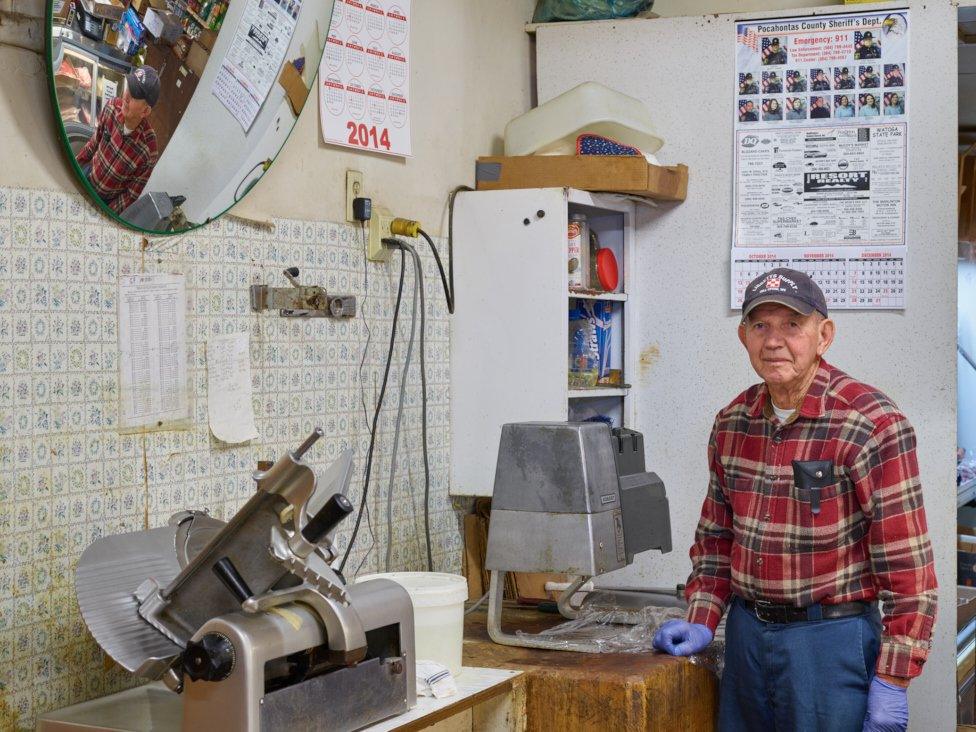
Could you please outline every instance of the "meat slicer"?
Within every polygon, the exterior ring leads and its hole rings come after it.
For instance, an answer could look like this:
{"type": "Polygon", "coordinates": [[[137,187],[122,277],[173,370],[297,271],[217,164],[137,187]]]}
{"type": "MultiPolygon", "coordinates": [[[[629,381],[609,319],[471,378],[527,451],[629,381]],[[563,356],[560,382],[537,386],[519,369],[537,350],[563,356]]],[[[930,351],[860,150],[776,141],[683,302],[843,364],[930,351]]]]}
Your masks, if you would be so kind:
{"type": "MultiPolygon", "coordinates": [[[[495,643],[559,650],[591,651],[597,648],[585,642],[555,641],[526,633],[510,634],[500,629],[505,575],[508,571],[570,574],[577,577],[562,594],[557,604],[560,613],[573,620],[579,609],[571,604],[573,596],[589,579],[631,564],[635,554],[652,549],[671,551],[669,508],[664,485],[656,474],[645,471],[643,436],[638,432],[595,422],[569,423],[532,422],[507,424],[502,427],[492,500],[485,568],[490,571],[487,632],[495,643]]],[[[635,593],[624,591],[616,604],[633,603],[635,593]]]]}
{"type": "Polygon", "coordinates": [[[314,471],[302,458],[323,432],[316,430],[297,450],[288,452],[270,467],[252,474],[258,490],[226,524],[200,512],[180,511],[162,528],[101,538],[84,550],[75,575],[80,612],[97,642],[121,666],[140,678],[162,681],[182,698],[182,730],[241,731],[354,730],[407,710],[416,702],[413,608],[409,595],[399,584],[380,578],[349,585],[329,566],[335,555],[331,532],[353,508],[344,494],[352,473],[352,451],[345,452],[325,473],[320,491],[314,471]]]}

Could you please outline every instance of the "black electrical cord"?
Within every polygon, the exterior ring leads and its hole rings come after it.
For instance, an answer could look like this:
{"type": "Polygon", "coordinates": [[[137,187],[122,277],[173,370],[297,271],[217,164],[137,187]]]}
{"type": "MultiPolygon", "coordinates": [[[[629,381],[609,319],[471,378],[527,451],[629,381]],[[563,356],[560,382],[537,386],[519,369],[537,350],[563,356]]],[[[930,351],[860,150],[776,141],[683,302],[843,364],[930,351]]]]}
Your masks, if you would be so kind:
{"type": "Polygon", "coordinates": [[[444,268],[438,251],[431,237],[422,229],[418,229],[419,234],[426,240],[433,253],[439,272],[443,287],[448,310],[450,314],[454,314],[453,271],[453,256],[449,247],[449,257],[448,264],[450,276],[450,284],[445,274],[444,268]]]}
{"type": "Polygon", "coordinates": [[[405,262],[406,252],[401,248],[401,265],[397,295],[391,329],[389,349],[380,390],[375,409],[370,434],[370,441],[367,453],[364,481],[360,507],[353,531],[339,567],[340,572],[344,569],[357,537],[365,510],[368,492],[379,417],[385,394],[393,356],[400,308],[402,297],[405,273],[405,262]]]}
{"type": "Polygon", "coordinates": [[[420,368],[421,372],[422,420],[422,450],[424,466],[425,485],[424,498],[424,524],[428,571],[433,571],[432,546],[430,527],[430,473],[428,449],[427,424],[427,385],[425,351],[426,311],[422,265],[419,255],[414,247],[404,241],[394,238],[387,238],[382,240],[384,244],[399,248],[401,253],[409,251],[415,264],[415,276],[420,282],[421,315],[420,332],[420,368]]]}

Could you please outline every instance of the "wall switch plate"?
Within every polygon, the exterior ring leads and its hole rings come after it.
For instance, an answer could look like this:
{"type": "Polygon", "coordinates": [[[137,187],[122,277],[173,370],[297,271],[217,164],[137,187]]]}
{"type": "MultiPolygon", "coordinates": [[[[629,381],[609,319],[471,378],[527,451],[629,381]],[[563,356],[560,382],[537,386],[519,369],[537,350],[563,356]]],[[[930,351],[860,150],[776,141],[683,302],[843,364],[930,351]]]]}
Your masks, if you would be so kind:
{"type": "Polygon", "coordinates": [[[353,170],[346,170],[346,181],[345,218],[348,223],[356,223],[353,213],[353,199],[364,195],[363,173],[353,170]]]}

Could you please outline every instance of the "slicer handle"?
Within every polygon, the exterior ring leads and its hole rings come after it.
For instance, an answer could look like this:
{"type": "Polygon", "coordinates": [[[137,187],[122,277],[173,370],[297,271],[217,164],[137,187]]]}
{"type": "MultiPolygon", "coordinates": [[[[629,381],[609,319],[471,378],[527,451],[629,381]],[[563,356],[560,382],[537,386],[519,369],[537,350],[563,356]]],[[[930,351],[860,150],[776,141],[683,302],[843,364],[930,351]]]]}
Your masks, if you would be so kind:
{"type": "Polygon", "coordinates": [[[301,533],[305,540],[312,544],[316,544],[333,529],[347,516],[353,511],[352,503],[343,495],[336,492],[314,516],[307,522],[301,533]]]}
{"type": "Polygon", "coordinates": [[[232,562],[228,557],[223,557],[214,564],[212,568],[213,571],[229,591],[242,603],[254,595],[249,587],[232,562]]]}

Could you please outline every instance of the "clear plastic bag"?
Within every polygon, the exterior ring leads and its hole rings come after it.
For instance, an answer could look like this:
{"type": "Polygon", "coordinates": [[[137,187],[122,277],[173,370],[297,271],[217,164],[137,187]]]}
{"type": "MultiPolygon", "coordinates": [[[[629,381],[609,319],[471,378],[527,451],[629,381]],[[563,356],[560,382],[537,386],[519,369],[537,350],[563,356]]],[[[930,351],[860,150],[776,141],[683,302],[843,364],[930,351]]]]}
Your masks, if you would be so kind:
{"type": "Polygon", "coordinates": [[[653,6],[653,0],[538,0],[532,20],[533,24],[557,21],[571,21],[594,20],[631,17],[653,6]]]}
{"type": "MultiPolygon", "coordinates": [[[[686,612],[683,608],[647,606],[638,610],[624,609],[588,608],[584,605],[580,610],[577,618],[560,624],[537,634],[516,631],[517,637],[542,639],[566,650],[579,650],[582,644],[587,652],[600,653],[647,653],[656,652],[653,646],[653,638],[659,626],[668,620],[685,618],[686,612]]],[[[703,652],[688,657],[691,663],[707,668],[720,677],[723,669],[724,649],[724,635],[721,628],[716,637],[703,652]]]]}

